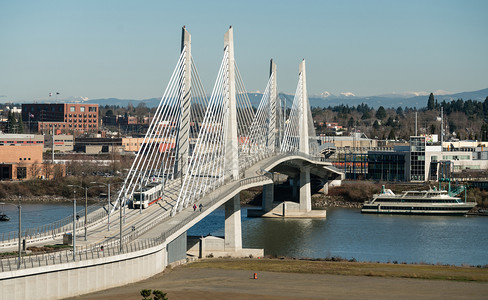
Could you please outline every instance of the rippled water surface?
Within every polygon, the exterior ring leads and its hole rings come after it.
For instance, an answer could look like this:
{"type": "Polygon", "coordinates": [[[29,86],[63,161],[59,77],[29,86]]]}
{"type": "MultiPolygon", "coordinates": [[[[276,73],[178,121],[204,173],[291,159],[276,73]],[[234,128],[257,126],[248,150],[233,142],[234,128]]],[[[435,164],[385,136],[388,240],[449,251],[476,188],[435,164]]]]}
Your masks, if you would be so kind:
{"type": "MultiPolygon", "coordinates": [[[[73,211],[73,203],[22,203],[21,218],[23,231],[28,228],[33,229],[37,227],[57,221],[72,215],[73,211]]],[[[6,222],[0,222],[0,239],[2,234],[6,234],[9,232],[13,232],[18,230],[18,210],[16,206],[18,204],[12,204],[4,205],[0,204],[0,211],[4,211],[10,218],[10,221],[6,222]]],[[[84,202],[80,201],[83,203],[77,202],[77,211],[81,211],[84,210],[84,202]]],[[[90,205],[88,211],[97,207],[96,205],[90,205]]]]}
{"type": "MultiPolygon", "coordinates": [[[[483,265],[488,264],[488,217],[468,216],[412,216],[361,214],[358,209],[332,208],[327,210],[327,218],[322,220],[306,219],[279,219],[247,218],[245,208],[242,213],[243,247],[265,248],[265,254],[296,257],[323,258],[329,256],[338,256],[349,259],[354,258],[360,261],[403,262],[422,262],[429,263],[483,265]]],[[[219,209],[191,229],[188,235],[224,235],[224,211],[219,209]]]]}
{"type": "MultiPolygon", "coordinates": [[[[455,216],[412,216],[361,214],[358,209],[332,208],[327,210],[327,218],[322,220],[304,219],[279,219],[247,218],[246,208],[242,208],[242,219],[243,246],[251,248],[265,248],[265,254],[283,256],[318,258],[324,258],[328,256],[338,256],[349,259],[354,258],[360,261],[403,262],[424,262],[429,263],[483,265],[488,264],[488,217],[469,216],[465,217],[455,216]]],[[[72,203],[54,204],[26,204],[22,204],[22,228],[32,228],[62,219],[72,214],[72,203]]],[[[188,235],[224,235],[224,209],[218,209],[188,231],[188,235]]],[[[8,222],[0,222],[0,235],[18,230],[17,207],[9,205],[0,206],[0,210],[4,210],[12,220],[8,222]]],[[[84,206],[80,205],[77,210],[82,210],[84,206]]]]}

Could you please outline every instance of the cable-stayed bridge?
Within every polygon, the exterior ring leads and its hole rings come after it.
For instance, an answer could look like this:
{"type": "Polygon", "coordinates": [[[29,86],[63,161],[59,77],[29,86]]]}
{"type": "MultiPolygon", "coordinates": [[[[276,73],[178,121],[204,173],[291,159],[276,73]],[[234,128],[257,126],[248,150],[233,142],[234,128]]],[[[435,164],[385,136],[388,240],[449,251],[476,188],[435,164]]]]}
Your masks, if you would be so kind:
{"type": "MultiPolygon", "coordinates": [[[[184,260],[188,249],[186,231],[218,207],[225,205],[225,238],[210,241],[200,240],[197,253],[202,256],[209,252],[240,256],[263,255],[263,249],[242,249],[241,228],[240,191],[257,186],[263,186],[263,208],[256,214],[285,217],[325,217],[325,211],[317,212],[311,209],[311,176],[321,178],[326,188],[329,180],[344,178],[342,173],[318,157],[319,151],[307,95],[305,61],[299,64],[298,82],[293,103],[288,114],[286,107],[282,107],[277,91],[277,66],[271,61],[269,79],[259,106],[255,109],[251,105],[234,57],[233,27],[225,33],[223,57],[211,95],[207,97],[191,54],[191,38],[186,28],[182,29],[181,52],[175,68],[139,150],[110,211],[114,225],[120,232],[106,230],[103,220],[91,226],[87,240],[78,244],[75,252],[0,261],[0,287],[17,286],[26,280],[41,280],[45,274],[55,272],[76,273],[77,283],[72,293],[54,292],[39,286],[48,299],[53,295],[66,297],[89,291],[83,284],[94,284],[97,290],[145,278],[160,271],[168,264],[184,260]],[[299,200],[295,203],[274,203],[274,173],[285,174],[293,178],[293,193],[299,200]],[[127,276],[117,276],[102,284],[93,283],[86,272],[96,272],[109,276],[107,272],[114,272],[112,268],[130,272],[127,276]],[[97,267],[108,264],[113,267],[97,267]]],[[[62,232],[74,231],[68,225],[62,232]]],[[[32,295],[25,289],[24,298],[32,295]]],[[[81,224],[80,229],[91,224],[81,224]]]]}

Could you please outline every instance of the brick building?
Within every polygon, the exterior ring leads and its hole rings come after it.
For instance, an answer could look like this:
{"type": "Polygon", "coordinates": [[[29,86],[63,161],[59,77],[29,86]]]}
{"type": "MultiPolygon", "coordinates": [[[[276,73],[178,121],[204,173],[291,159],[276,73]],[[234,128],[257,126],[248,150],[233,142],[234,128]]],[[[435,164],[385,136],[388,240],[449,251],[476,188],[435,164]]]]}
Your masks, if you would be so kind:
{"type": "Polygon", "coordinates": [[[51,164],[43,163],[43,159],[42,155],[43,149],[43,145],[14,145],[13,146],[7,145],[0,146],[0,180],[19,180],[35,178],[46,178],[50,179],[56,176],[65,176],[66,169],[65,165],[57,164],[51,164]]]}
{"type": "Polygon", "coordinates": [[[54,103],[51,104],[48,103],[44,104],[22,104],[22,117],[23,123],[30,127],[30,131],[36,131],[40,133],[49,133],[54,129],[56,134],[72,134],[77,135],[84,133],[97,132],[99,127],[98,116],[99,109],[98,104],[84,104],[68,103],[64,104],[54,103]]]}

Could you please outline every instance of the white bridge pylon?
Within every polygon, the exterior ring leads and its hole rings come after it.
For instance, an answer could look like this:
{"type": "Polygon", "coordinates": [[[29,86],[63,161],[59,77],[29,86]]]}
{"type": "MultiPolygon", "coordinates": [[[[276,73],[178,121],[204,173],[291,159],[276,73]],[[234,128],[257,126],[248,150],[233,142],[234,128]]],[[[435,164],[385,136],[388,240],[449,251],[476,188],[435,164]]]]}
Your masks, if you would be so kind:
{"type": "Polygon", "coordinates": [[[219,71],[195,147],[173,213],[177,212],[194,203],[209,192],[231,180],[238,180],[241,176],[241,172],[254,161],[260,157],[256,153],[262,155],[275,151],[275,121],[270,121],[277,119],[270,108],[273,107],[276,113],[276,74],[272,71],[267,87],[257,111],[253,109],[234,58],[233,31],[232,26],[224,36],[224,53],[219,71]]]}
{"type": "Polygon", "coordinates": [[[280,152],[285,153],[300,153],[314,156],[318,154],[318,145],[307,92],[305,65],[305,60],[302,60],[299,67],[299,76],[298,83],[293,102],[289,117],[285,125],[285,130],[283,138],[281,142],[280,152]]]}
{"type": "Polygon", "coordinates": [[[111,213],[119,206],[127,205],[130,199],[134,203],[140,198],[141,193],[151,190],[151,198],[146,201],[158,200],[163,197],[167,184],[177,178],[181,178],[188,165],[188,158],[191,154],[191,147],[190,142],[198,137],[199,127],[203,118],[208,101],[191,54],[191,36],[183,26],[182,35],[181,53],[172,75],[149,126],[145,136],[140,143],[140,147],[119,193],[111,213]]]}
{"type": "Polygon", "coordinates": [[[136,207],[163,199],[170,205],[172,215],[197,202],[213,190],[229,182],[241,179],[248,167],[277,152],[290,153],[315,154],[318,149],[306,89],[305,62],[301,62],[297,89],[289,118],[281,117],[281,104],[277,93],[276,64],[271,60],[269,79],[257,110],[252,106],[234,58],[233,27],[226,32],[224,39],[224,53],[211,96],[207,99],[191,54],[191,37],[186,29],[182,28],[182,40],[181,53],[175,68],[139,150],[118,195],[113,210],[131,203],[136,207]],[[282,134],[282,126],[287,127],[282,134]]]}

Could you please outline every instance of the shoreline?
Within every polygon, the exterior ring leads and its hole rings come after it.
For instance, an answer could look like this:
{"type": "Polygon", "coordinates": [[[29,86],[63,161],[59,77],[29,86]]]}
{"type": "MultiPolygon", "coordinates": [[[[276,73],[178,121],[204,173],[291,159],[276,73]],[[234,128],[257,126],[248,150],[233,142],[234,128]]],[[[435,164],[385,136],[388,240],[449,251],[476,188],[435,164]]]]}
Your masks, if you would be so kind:
{"type": "MultiPolygon", "coordinates": [[[[312,208],[314,209],[321,210],[334,207],[360,209],[362,208],[363,203],[359,202],[353,202],[345,200],[341,197],[317,194],[313,194],[312,197],[312,208]]],[[[72,198],[68,198],[60,196],[42,195],[44,196],[37,196],[21,197],[21,203],[25,203],[40,204],[44,203],[48,204],[55,203],[72,203],[72,198]]],[[[476,206],[465,215],[476,216],[488,216],[488,210],[485,208],[476,206]]],[[[18,204],[19,197],[9,196],[0,200],[2,202],[13,204],[18,204]]],[[[241,206],[260,207],[260,205],[256,205],[256,201],[253,198],[249,201],[241,201],[241,206]]],[[[100,202],[105,203],[106,199],[89,197],[87,201],[90,204],[94,204],[100,202]]],[[[76,199],[80,203],[84,202],[82,197],[76,199]]]]}
{"type": "MultiPolygon", "coordinates": [[[[23,196],[20,198],[22,203],[30,203],[34,204],[47,203],[72,203],[73,198],[68,198],[60,196],[44,195],[42,196],[31,196],[27,197],[23,196]]],[[[0,199],[0,202],[11,203],[16,204],[20,201],[18,196],[8,196],[8,197],[0,199]]],[[[86,201],[90,204],[106,201],[107,199],[99,200],[103,198],[98,198],[88,197],[86,201]]],[[[77,202],[84,203],[85,197],[83,196],[81,197],[77,197],[77,202]]]]}

